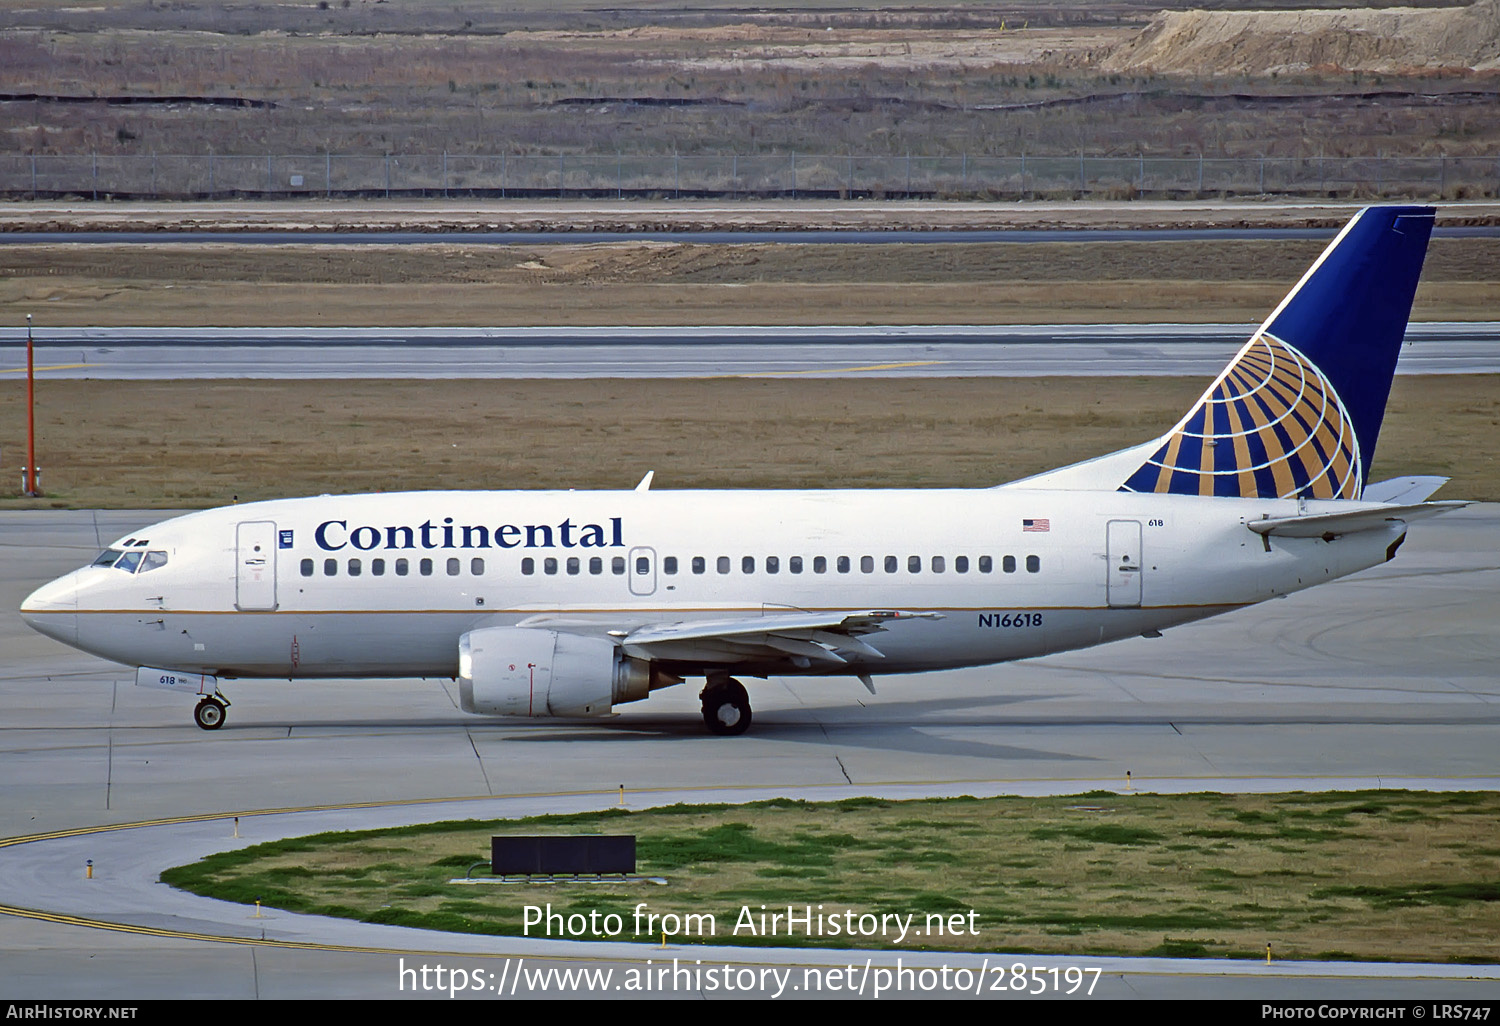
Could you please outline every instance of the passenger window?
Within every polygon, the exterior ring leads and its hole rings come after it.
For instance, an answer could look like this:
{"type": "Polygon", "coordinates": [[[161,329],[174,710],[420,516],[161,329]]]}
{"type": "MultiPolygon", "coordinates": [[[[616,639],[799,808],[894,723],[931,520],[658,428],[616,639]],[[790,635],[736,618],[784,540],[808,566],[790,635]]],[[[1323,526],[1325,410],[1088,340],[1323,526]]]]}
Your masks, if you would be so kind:
{"type": "Polygon", "coordinates": [[[827,573],[827,562],[826,557],[818,556],[813,558],[813,572],[819,574],[827,573]]]}
{"type": "Polygon", "coordinates": [[[409,572],[409,561],[405,558],[398,558],[395,562],[395,573],[399,576],[406,576],[409,572]]]}
{"type": "Polygon", "coordinates": [[[446,571],[449,576],[456,576],[460,574],[461,570],[461,562],[459,558],[455,557],[449,557],[446,561],[446,571]]]}
{"type": "Polygon", "coordinates": [[[315,566],[313,558],[302,558],[300,565],[301,575],[304,577],[310,577],[314,575],[315,566]]]}
{"type": "Polygon", "coordinates": [[[483,558],[476,557],[471,559],[471,574],[475,576],[482,576],[485,570],[485,566],[483,558]]]}
{"type": "Polygon", "coordinates": [[[141,559],[142,553],[139,551],[126,552],[114,565],[116,569],[120,569],[128,573],[134,573],[141,559]]]}
{"type": "Polygon", "coordinates": [[[543,569],[545,574],[550,575],[555,575],[558,571],[558,560],[554,557],[546,557],[543,561],[543,569]]]}
{"type": "Polygon", "coordinates": [[[943,573],[945,569],[945,559],[941,556],[933,556],[930,561],[930,568],[932,573],[943,573]]]}
{"type": "Polygon", "coordinates": [[[593,575],[600,575],[603,571],[603,562],[601,557],[596,556],[589,559],[589,572],[593,575]]]}
{"type": "Polygon", "coordinates": [[[866,555],[861,557],[860,564],[860,569],[862,573],[872,573],[874,570],[874,560],[872,556],[866,555]]]}
{"type": "Polygon", "coordinates": [[[886,573],[896,573],[898,569],[899,563],[898,558],[893,555],[887,555],[884,559],[884,569],[886,573]]]}
{"type": "Polygon", "coordinates": [[[742,558],[742,572],[746,574],[753,574],[755,571],[755,559],[751,556],[746,556],[742,558]]]}
{"type": "Polygon", "coordinates": [[[327,558],[324,562],[324,575],[330,577],[337,575],[337,560],[332,558],[327,558]]]}
{"type": "Polygon", "coordinates": [[[716,569],[719,574],[728,574],[731,570],[731,561],[729,557],[725,556],[719,556],[716,562],[716,569]]]}
{"type": "Polygon", "coordinates": [[[433,560],[430,558],[422,558],[419,562],[419,573],[423,576],[430,576],[433,572],[433,560]]]}
{"type": "Polygon", "coordinates": [[[386,561],[382,558],[376,558],[371,560],[370,569],[372,576],[383,576],[386,568],[386,561]]]}
{"type": "Polygon", "coordinates": [[[992,573],[993,565],[992,557],[986,555],[978,558],[977,564],[977,568],[980,573],[992,573]]]}
{"type": "Polygon", "coordinates": [[[626,559],[622,556],[613,556],[611,562],[611,572],[615,575],[624,575],[626,571],[626,559]]]}
{"type": "Polygon", "coordinates": [[[1028,555],[1026,558],[1026,570],[1030,573],[1037,573],[1040,569],[1040,558],[1036,555],[1028,555]]]}
{"type": "Polygon", "coordinates": [[[360,576],[362,572],[362,563],[360,559],[356,558],[351,558],[348,562],[348,574],[352,577],[360,576]]]}
{"type": "Polygon", "coordinates": [[[692,558],[691,567],[693,574],[701,574],[705,573],[706,567],[706,561],[704,557],[700,556],[696,556],[692,558]]]}
{"type": "Polygon", "coordinates": [[[535,560],[531,557],[524,557],[521,562],[521,571],[523,575],[533,575],[535,572],[535,560]]]}
{"type": "Polygon", "coordinates": [[[578,575],[582,569],[579,557],[568,557],[566,563],[566,570],[569,575],[578,575]]]}
{"type": "Polygon", "coordinates": [[[921,573],[921,557],[913,555],[908,557],[908,564],[907,568],[910,573],[921,573]]]}
{"type": "Polygon", "coordinates": [[[849,556],[841,556],[837,558],[836,568],[838,573],[849,573],[851,568],[851,561],[849,556]]]}
{"type": "Polygon", "coordinates": [[[954,571],[957,573],[967,573],[969,569],[969,560],[967,556],[957,556],[954,560],[954,571]]]}
{"type": "Polygon", "coordinates": [[[779,572],[779,558],[775,556],[768,556],[765,560],[765,569],[768,574],[774,574],[779,572]]]}
{"type": "Polygon", "coordinates": [[[650,558],[645,556],[639,556],[636,562],[636,575],[650,575],[650,558]]]}
{"type": "Polygon", "coordinates": [[[1002,570],[1006,573],[1012,573],[1016,572],[1017,564],[1015,557],[1011,555],[1007,555],[1002,558],[1002,570]]]}
{"type": "Polygon", "coordinates": [[[799,556],[794,556],[789,558],[788,563],[789,572],[795,574],[799,574],[803,572],[803,559],[799,556]]]}
{"type": "Polygon", "coordinates": [[[663,559],[662,565],[664,574],[673,575],[677,574],[678,564],[677,557],[673,556],[668,556],[663,559]]]}

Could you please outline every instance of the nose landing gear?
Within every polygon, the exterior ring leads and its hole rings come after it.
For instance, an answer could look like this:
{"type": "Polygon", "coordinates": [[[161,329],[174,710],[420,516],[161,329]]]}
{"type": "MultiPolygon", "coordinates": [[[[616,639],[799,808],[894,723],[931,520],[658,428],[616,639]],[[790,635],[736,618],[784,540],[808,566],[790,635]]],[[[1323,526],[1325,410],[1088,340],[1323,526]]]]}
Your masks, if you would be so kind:
{"type": "Polygon", "coordinates": [[[218,730],[223,724],[229,702],[216,694],[211,696],[206,696],[199,702],[194,711],[194,720],[202,730],[218,730]]]}

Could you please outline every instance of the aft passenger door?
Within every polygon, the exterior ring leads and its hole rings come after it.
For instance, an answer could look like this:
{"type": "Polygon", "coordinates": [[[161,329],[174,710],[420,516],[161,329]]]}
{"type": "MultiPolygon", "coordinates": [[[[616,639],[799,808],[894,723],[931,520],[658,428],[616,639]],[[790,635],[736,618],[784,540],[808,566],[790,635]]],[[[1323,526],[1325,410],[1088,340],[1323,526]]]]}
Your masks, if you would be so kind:
{"type": "Polygon", "coordinates": [[[1107,604],[1113,608],[1140,607],[1142,600],[1142,527],[1138,520],[1110,520],[1107,525],[1107,604]]]}
{"type": "Polygon", "coordinates": [[[274,522],[241,522],[237,527],[236,568],[236,608],[243,611],[270,611],[277,608],[276,589],[276,526],[274,522]]]}

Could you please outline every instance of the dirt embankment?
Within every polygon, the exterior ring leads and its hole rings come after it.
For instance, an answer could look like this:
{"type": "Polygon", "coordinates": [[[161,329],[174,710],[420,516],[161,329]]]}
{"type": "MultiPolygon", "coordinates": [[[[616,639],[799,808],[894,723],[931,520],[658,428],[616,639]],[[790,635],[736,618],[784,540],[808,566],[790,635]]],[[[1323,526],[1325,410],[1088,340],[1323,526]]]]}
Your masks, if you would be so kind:
{"type": "Polygon", "coordinates": [[[1430,9],[1412,8],[1284,11],[1162,11],[1137,37],[1115,48],[1101,61],[1104,71],[1207,75],[1336,72],[1408,73],[1500,70],[1500,0],[1480,0],[1472,6],[1430,9]]]}

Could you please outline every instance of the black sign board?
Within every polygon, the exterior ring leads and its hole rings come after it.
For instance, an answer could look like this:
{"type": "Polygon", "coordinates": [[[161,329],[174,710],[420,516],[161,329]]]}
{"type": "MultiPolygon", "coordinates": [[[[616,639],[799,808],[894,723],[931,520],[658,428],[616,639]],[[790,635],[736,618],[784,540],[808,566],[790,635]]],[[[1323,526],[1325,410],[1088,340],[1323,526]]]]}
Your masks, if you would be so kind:
{"type": "Polygon", "coordinates": [[[566,835],[514,836],[494,835],[492,839],[492,872],[497,875],[524,874],[634,874],[636,867],[636,835],[566,835]]]}

